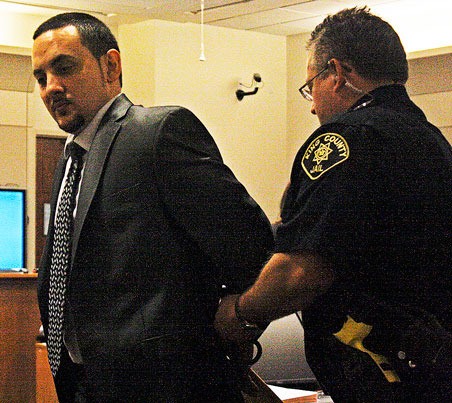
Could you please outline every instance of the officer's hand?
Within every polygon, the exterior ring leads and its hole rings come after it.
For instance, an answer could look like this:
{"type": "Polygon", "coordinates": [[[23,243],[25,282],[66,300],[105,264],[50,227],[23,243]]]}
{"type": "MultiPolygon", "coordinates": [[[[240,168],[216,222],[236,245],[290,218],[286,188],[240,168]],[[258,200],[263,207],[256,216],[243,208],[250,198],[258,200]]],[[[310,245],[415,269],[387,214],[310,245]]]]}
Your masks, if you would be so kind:
{"type": "Polygon", "coordinates": [[[238,294],[228,295],[222,298],[215,317],[214,327],[220,339],[226,342],[234,342],[240,345],[257,339],[262,332],[253,332],[243,327],[243,325],[236,315],[235,309],[235,305],[238,294]]]}

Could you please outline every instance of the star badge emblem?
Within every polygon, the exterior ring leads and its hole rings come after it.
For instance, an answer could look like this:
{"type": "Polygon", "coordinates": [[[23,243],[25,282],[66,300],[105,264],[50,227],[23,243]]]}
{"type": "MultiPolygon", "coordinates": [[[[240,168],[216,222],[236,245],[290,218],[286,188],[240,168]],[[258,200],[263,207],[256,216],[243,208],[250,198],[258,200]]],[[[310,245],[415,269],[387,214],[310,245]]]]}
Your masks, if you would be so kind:
{"type": "Polygon", "coordinates": [[[327,161],[328,159],[329,154],[333,151],[330,147],[330,143],[322,143],[319,147],[314,153],[314,157],[313,160],[318,164],[323,161],[327,161]]]}

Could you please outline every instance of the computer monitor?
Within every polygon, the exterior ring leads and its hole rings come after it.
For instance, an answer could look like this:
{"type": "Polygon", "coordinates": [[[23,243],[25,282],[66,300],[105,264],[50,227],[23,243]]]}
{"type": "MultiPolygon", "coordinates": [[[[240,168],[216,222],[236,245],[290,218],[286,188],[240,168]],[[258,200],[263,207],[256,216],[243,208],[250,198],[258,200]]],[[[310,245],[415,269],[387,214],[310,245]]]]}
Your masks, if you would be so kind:
{"type": "Polygon", "coordinates": [[[22,269],[26,268],[26,194],[25,190],[0,188],[0,271],[4,271],[22,269]]]}

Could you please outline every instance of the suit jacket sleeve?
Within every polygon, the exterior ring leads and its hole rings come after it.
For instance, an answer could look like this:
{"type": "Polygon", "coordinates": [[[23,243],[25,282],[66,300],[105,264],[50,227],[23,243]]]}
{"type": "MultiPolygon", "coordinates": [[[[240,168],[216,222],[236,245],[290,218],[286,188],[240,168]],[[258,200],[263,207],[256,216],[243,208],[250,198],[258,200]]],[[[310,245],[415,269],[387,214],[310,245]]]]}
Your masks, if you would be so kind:
{"type": "Polygon", "coordinates": [[[273,247],[273,237],[268,219],[257,204],[223,161],[219,151],[213,139],[201,122],[188,109],[180,108],[171,113],[164,121],[156,145],[156,165],[157,179],[165,208],[176,225],[197,243],[203,254],[219,269],[221,284],[226,286],[229,292],[240,292],[253,283],[267,259],[273,247]]]}

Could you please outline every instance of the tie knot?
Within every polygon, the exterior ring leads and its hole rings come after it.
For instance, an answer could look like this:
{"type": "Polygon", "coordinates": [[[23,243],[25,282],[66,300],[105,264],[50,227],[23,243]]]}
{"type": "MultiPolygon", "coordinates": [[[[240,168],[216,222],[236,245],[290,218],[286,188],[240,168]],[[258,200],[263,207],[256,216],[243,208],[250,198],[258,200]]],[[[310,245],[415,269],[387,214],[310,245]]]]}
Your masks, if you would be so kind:
{"type": "Polygon", "coordinates": [[[85,149],[73,141],[68,144],[68,152],[72,159],[80,159],[83,155],[85,153],[85,149]]]}

